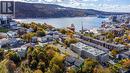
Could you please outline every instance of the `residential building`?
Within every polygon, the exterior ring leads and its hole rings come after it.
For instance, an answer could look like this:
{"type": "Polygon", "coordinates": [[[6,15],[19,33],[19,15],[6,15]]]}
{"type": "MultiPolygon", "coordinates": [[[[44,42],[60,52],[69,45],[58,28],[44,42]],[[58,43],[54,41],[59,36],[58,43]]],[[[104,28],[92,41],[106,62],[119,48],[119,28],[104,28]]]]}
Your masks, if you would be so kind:
{"type": "Polygon", "coordinates": [[[81,38],[81,39],[86,40],[90,42],[104,47],[108,49],[115,49],[119,51],[126,49],[125,45],[117,44],[113,44],[105,42],[100,40],[94,39],[90,37],[87,37],[81,34],[79,34],[81,38]]]}
{"type": "Polygon", "coordinates": [[[27,33],[35,31],[31,28],[30,28],[26,30],[27,32],[27,33]]]}
{"type": "Polygon", "coordinates": [[[84,47],[84,48],[81,52],[81,56],[85,58],[91,58],[100,62],[104,63],[109,61],[109,57],[108,54],[107,54],[103,51],[89,46],[88,46],[84,47]]]}
{"type": "Polygon", "coordinates": [[[13,31],[9,31],[5,34],[7,34],[9,38],[13,38],[17,37],[17,32],[13,31]]]}
{"type": "Polygon", "coordinates": [[[87,46],[86,45],[80,42],[79,42],[75,44],[71,44],[70,47],[71,50],[80,55],[81,55],[81,50],[82,52],[83,47],[87,46]]]}
{"type": "Polygon", "coordinates": [[[73,44],[70,45],[70,49],[76,53],[83,58],[93,58],[91,59],[97,60],[104,63],[104,62],[108,62],[109,61],[109,57],[107,53],[101,50],[90,46],[82,43],[81,42],[77,42],[79,43],[73,44]]]}
{"type": "Polygon", "coordinates": [[[71,56],[67,56],[65,59],[64,64],[65,62],[66,67],[73,66],[77,67],[78,68],[83,64],[83,60],[79,59],[76,58],[71,56]]]}

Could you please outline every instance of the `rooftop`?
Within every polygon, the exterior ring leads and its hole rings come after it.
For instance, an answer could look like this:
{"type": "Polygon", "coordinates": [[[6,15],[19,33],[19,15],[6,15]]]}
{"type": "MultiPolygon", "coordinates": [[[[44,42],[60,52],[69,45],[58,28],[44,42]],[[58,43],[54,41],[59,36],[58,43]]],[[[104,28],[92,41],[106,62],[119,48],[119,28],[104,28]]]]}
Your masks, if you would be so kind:
{"type": "Polygon", "coordinates": [[[106,53],[103,51],[90,46],[87,46],[83,48],[89,53],[95,56],[96,56],[106,53]]]}
{"type": "Polygon", "coordinates": [[[83,49],[89,53],[90,53],[95,56],[96,56],[106,53],[104,51],[97,49],[88,45],[84,44],[80,42],[79,42],[75,44],[73,44],[77,47],[83,49]]]}
{"type": "Polygon", "coordinates": [[[86,46],[86,45],[80,42],[79,42],[75,44],[73,44],[77,47],[82,48],[86,46]]]}
{"type": "Polygon", "coordinates": [[[124,51],[124,54],[129,56],[130,55],[130,51],[126,51],[125,53],[124,51]]]}

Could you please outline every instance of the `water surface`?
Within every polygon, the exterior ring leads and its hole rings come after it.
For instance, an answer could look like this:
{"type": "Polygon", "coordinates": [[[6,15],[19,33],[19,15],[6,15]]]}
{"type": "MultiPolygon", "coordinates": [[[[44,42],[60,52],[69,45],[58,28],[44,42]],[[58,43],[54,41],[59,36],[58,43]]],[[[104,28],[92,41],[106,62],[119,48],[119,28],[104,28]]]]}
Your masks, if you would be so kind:
{"type": "Polygon", "coordinates": [[[105,19],[101,18],[93,17],[74,17],[72,18],[56,18],[42,19],[15,19],[18,21],[28,23],[32,22],[41,23],[47,23],[57,28],[64,28],[70,26],[72,24],[74,24],[76,29],[76,31],[82,30],[81,29],[83,24],[84,29],[85,29],[99,28],[101,26],[101,22],[105,19]]]}

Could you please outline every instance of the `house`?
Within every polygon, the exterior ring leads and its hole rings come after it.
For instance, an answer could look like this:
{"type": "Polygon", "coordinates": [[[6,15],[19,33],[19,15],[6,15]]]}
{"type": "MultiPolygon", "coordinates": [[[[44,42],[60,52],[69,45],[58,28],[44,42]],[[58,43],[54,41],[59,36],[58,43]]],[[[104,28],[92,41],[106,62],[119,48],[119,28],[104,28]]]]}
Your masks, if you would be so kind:
{"type": "Polygon", "coordinates": [[[14,21],[12,21],[8,24],[10,24],[10,29],[16,30],[20,27],[18,27],[16,22],[14,21]]]}
{"type": "Polygon", "coordinates": [[[31,28],[30,28],[26,30],[27,33],[35,31],[31,28]]]}
{"type": "Polygon", "coordinates": [[[76,57],[68,56],[66,57],[64,62],[66,67],[73,66],[77,67],[77,68],[81,66],[82,65],[84,61],[80,59],[74,58],[76,57]]]}
{"type": "Polygon", "coordinates": [[[121,60],[124,59],[128,58],[128,56],[122,53],[120,54],[119,54],[117,58],[121,60]]]}
{"type": "Polygon", "coordinates": [[[27,29],[22,27],[18,29],[17,32],[17,33],[19,36],[27,33],[26,31],[27,29]]]}
{"type": "Polygon", "coordinates": [[[0,32],[0,39],[5,38],[7,38],[7,34],[5,33],[0,32]]]}
{"type": "Polygon", "coordinates": [[[47,37],[52,38],[57,40],[58,38],[59,40],[59,32],[57,31],[48,31],[47,36],[47,37]],[[50,37],[51,36],[53,37],[50,37]]]}
{"type": "MultiPolygon", "coordinates": [[[[45,36],[40,39],[39,40],[43,43],[50,42],[54,40],[53,36],[49,35],[47,35],[45,36]]],[[[55,38],[58,38],[56,35],[55,38]]]]}
{"type": "Polygon", "coordinates": [[[17,37],[17,32],[13,31],[8,31],[7,34],[10,39],[10,37],[13,38],[17,37]]]}
{"type": "Polygon", "coordinates": [[[9,23],[12,19],[9,17],[5,16],[1,16],[0,19],[1,26],[0,24],[0,26],[3,27],[9,28],[10,27],[10,23],[9,23]]]}
{"type": "Polygon", "coordinates": [[[130,60],[130,51],[126,51],[126,52],[121,53],[125,55],[124,59],[125,58],[129,58],[130,60]]]}
{"type": "Polygon", "coordinates": [[[36,43],[38,41],[38,37],[34,37],[36,36],[32,37],[32,38],[31,42],[34,43],[36,43]]]}
{"type": "Polygon", "coordinates": [[[9,40],[6,38],[2,38],[4,39],[0,39],[0,48],[6,47],[7,43],[8,45],[9,40]]]}
{"type": "Polygon", "coordinates": [[[21,38],[10,38],[8,43],[10,47],[14,47],[12,48],[18,47],[24,44],[24,43],[21,38]]]}
{"type": "Polygon", "coordinates": [[[115,29],[111,28],[113,29],[109,29],[110,32],[111,30],[112,34],[113,32],[116,37],[120,37],[124,35],[125,31],[123,29],[119,28],[113,28],[115,29]]]}
{"type": "Polygon", "coordinates": [[[3,27],[4,27],[16,30],[17,28],[18,30],[17,23],[13,20],[12,19],[12,18],[8,16],[1,16],[0,19],[0,26],[3,27]]]}
{"type": "Polygon", "coordinates": [[[24,44],[26,45],[23,45],[20,47],[10,49],[17,52],[17,53],[20,57],[21,58],[25,58],[25,57],[27,53],[27,51],[28,45],[24,44]]]}
{"type": "Polygon", "coordinates": [[[126,25],[126,28],[130,30],[130,23],[126,25]]]}

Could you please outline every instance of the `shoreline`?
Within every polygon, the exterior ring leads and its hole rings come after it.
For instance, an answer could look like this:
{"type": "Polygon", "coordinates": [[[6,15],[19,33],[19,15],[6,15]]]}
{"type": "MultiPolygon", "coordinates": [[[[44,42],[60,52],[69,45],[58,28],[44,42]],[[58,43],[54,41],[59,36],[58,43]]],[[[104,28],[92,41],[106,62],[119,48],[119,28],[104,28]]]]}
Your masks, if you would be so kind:
{"type": "Polygon", "coordinates": [[[54,17],[42,18],[37,17],[39,18],[13,18],[16,19],[53,19],[66,18],[78,18],[82,17],[80,18],[85,17],[95,17],[99,18],[96,16],[78,16],[80,17],[76,16],[78,17],[54,17]]]}

